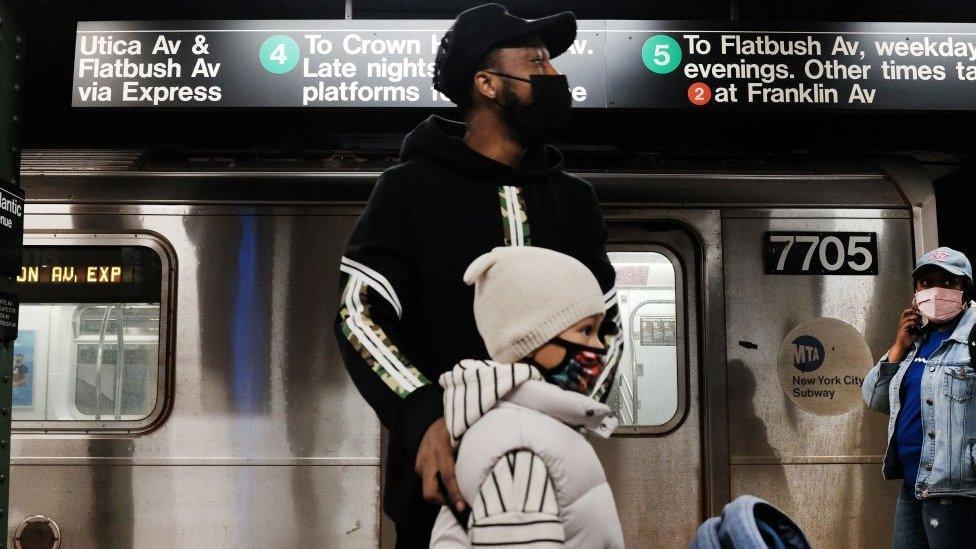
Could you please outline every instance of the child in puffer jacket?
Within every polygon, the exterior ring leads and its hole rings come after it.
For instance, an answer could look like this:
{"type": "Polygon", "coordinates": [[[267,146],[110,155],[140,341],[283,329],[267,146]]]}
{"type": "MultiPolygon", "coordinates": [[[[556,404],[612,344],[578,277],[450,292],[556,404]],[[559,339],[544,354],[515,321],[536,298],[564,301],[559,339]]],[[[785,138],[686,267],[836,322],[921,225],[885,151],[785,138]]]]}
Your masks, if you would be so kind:
{"type": "Polygon", "coordinates": [[[444,391],[445,418],[453,445],[459,448],[455,470],[457,483],[471,510],[466,520],[443,506],[434,527],[430,547],[448,549],[484,546],[598,549],[623,547],[623,536],[612,493],[597,455],[582,433],[586,429],[606,439],[617,425],[610,408],[589,396],[611,372],[604,367],[602,345],[596,333],[604,312],[604,299],[598,283],[588,268],[570,256],[540,247],[499,247],[471,262],[463,277],[466,284],[475,286],[474,315],[491,360],[463,360],[438,380],[444,391]]]}

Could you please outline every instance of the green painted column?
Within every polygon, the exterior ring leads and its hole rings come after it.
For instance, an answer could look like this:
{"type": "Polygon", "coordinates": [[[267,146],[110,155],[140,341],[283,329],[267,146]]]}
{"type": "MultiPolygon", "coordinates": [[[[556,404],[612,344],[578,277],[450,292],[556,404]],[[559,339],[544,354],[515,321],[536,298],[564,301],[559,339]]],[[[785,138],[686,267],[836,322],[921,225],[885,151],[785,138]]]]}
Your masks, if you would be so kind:
{"type": "MultiPolygon", "coordinates": [[[[19,135],[22,124],[21,118],[23,59],[23,37],[15,21],[14,0],[0,0],[0,186],[6,189],[19,189],[19,164],[20,152],[19,135]]],[[[0,524],[9,524],[9,499],[12,371],[13,341],[0,342],[0,514],[0,524]]],[[[13,277],[0,276],[0,293],[16,295],[17,291],[13,277]]],[[[10,544],[5,532],[0,539],[0,549],[4,549],[10,544]]],[[[22,238],[22,229],[18,238],[22,238]]]]}

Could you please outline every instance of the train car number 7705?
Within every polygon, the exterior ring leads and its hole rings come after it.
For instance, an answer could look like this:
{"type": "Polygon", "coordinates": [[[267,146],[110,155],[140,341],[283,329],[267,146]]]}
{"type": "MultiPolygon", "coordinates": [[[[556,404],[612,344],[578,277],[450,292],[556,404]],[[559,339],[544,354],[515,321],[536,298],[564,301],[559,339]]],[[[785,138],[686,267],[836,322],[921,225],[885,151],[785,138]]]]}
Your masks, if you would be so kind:
{"type": "Polygon", "coordinates": [[[768,231],[764,233],[763,251],[764,269],[766,274],[781,275],[878,275],[877,234],[872,232],[780,232],[768,231]]]}

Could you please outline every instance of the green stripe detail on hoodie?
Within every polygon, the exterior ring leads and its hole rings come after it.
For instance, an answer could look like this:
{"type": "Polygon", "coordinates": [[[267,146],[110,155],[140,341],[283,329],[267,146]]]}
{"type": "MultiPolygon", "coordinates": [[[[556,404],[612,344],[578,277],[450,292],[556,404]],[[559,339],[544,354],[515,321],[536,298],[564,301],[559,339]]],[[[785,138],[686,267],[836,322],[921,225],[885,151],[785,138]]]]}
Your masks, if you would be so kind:
{"type": "Polygon", "coordinates": [[[504,246],[527,246],[531,245],[530,229],[524,197],[519,186],[500,186],[499,193],[504,240],[504,246]]]}

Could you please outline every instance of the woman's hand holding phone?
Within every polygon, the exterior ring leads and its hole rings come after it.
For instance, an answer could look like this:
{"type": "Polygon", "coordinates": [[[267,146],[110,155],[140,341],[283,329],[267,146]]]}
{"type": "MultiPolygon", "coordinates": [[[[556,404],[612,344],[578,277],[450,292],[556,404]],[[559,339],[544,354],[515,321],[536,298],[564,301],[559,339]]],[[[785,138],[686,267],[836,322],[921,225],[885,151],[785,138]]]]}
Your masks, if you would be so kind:
{"type": "Polygon", "coordinates": [[[888,351],[888,362],[899,362],[904,359],[909,348],[910,349],[921,332],[922,324],[922,316],[919,312],[914,302],[911,307],[903,310],[901,314],[895,341],[888,351]]]}

